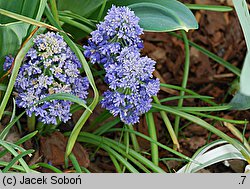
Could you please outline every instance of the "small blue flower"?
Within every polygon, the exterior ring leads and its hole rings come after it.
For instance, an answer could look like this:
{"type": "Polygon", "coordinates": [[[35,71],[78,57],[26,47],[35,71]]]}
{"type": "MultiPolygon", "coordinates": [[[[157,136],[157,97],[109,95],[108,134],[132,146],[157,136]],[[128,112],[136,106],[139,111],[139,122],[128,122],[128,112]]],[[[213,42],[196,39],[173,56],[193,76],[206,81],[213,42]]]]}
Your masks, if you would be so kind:
{"type": "Polygon", "coordinates": [[[47,33],[39,35],[34,39],[34,45],[28,52],[25,57],[25,59],[19,71],[15,84],[15,88],[18,94],[16,102],[19,107],[25,108],[28,116],[34,114],[38,116],[39,120],[46,124],[56,124],[60,121],[65,122],[69,120],[71,116],[70,109],[72,102],[65,100],[53,100],[40,103],[38,102],[51,94],[62,93],[67,93],[72,94],[82,99],[86,99],[88,94],[89,83],[87,78],[80,75],[79,67],[81,68],[80,62],[64,41],[62,36],[56,33],[48,32],[47,33]]]}
{"type": "Polygon", "coordinates": [[[111,89],[124,88],[129,88],[133,91],[134,91],[138,90],[138,86],[143,82],[149,78],[153,78],[152,72],[154,71],[155,61],[147,57],[140,57],[140,53],[135,48],[131,47],[126,47],[124,48],[123,48],[119,56],[116,57],[116,62],[111,63],[106,65],[105,66],[106,73],[105,80],[109,85],[111,89]]]}
{"type": "Polygon", "coordinates": [[[12,64],[14,60],[14,58],[10,56],[6,56],[5,59],[5,61],[3,65],[3,70],[6,71],[10,69],[12,64]]]}
{"type": "Polygon", "coordinates": [[[134,48],[139,49],[143,48],[143,42],[139,36],[143,34],[143,29],[139,25],[139,18],[127,7],[117,7],[113,5],[105,17],[103,22],[97,25],[97,30],[91,32],[91,37],[88,41],[88,45],[84,46],[85,50],[84,53],[86,57],[90,59],[91,63],[100,63],[105,64],[109,63],[113,61],[113,55],[119,54],[122,48],[129,46],[134,48]]]}
{"type": "Polygon", "coordinates": [[[102,102],[101,100],[102,107],[107,109],[115,116],[119,116],[122,121],[127,124],[134,124],[139,122],[139,116],[150,110],[151,106],[152,96],[156,95],[160,87],[160,83],[158,79],[153,79],[153,72],[155,68],[155,61],[147,57],[141,57],[140,53],[140,49],[143,48],[143,42],[140,37],[143,32],[139,25],[139,18],[135,16],[134,12],[127,7],[120,7],[112,6],[105,17],[103,22],[97,25],[97,29],[91,33],[92,37],[88,41],[88,46],[84,46],[85,50],[84,55],[89,58],[91,63],[102,63],[106,72],[104,80],[109,86],[109,91],[104,92],[102,102]]]}

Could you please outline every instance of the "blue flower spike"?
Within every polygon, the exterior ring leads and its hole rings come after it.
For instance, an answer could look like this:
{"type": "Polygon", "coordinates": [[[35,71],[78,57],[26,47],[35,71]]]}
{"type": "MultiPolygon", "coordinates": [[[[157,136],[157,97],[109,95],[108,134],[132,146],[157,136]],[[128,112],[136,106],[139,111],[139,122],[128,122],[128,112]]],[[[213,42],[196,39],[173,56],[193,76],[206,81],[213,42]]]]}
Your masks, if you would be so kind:
{"type": "Polygon", "coordinates": [[[154,79],[152,74],[155,69],[155,61],[147,57],[140,57],[140,51],[143,47],[143,42],[140,37],[144,30],[139,25],[139,18],[135,16],[134,12],[127,7],[120,7],[112,6],[104,20],[104,21],[97,25],[97,29],[91,33],[91,37],[88,41],[88,45],[84,46],[85,50],[84,54],[93,64],[96,63],[103,64],[106,72],[105,79],[106,82],[109,86],[109,91],[104,92],[102,101],[101,102],[102,106],[111,112],[115,116],[119,115],[121,120],[126,124],[134,124],[139,122],[139,116],[149,111],[151,107],[152,98],[150,97],[157,95],[160,88],[160,84],[159,79],[154,79]]]}

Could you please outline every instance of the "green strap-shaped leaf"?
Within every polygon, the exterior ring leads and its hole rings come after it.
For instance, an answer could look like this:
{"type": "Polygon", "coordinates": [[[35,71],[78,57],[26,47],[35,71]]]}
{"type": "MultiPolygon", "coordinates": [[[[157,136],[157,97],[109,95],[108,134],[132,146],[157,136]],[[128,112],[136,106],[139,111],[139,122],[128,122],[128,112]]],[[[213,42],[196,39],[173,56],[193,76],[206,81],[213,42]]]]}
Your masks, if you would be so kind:
{"type": "Polygon", "coordinates": [[[36,103],[41,103],[47,101],[58,99],[59,100],[67,100],[78,104],[82,106],[91,112],[92,112],[86,104],[86,102],[78,97],[74,95],[67,93],[59,93],[55,94],[52,94],[40,100],[36,103]]]}

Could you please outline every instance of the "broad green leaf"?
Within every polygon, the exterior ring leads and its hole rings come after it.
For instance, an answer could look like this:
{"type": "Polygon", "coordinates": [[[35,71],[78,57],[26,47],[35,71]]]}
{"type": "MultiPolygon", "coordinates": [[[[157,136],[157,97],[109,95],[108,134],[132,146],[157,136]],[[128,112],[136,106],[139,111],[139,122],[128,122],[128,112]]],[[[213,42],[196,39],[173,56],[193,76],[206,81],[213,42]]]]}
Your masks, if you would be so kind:
{"type": "Polygon", "coordinates": [[[190,29],[198,29],[198,24],[194,16],[190,10],[183,4],[175,0],[156,0],[158,1],[152,0],[125,0],[127,1],[119,0],[111,0],[108,4],[114,4],[120,6],[129,6],[135,13],[140,19],[140,26],[146,31],[163,32],[183,29],[183,30],[187,31],[190,29]]]}
{"type": "Polygon", "coordinates": [[[102,4],[104,0],[59,0],[58,3],[58,9],[61,10],[69,10],[74,13],[78,14],[82,16],[88,16],[94,11],[102,4]]]}
{"type": "Polygon", "coordinates": [[[11,73],[11,77],[10,77],[8,85],[5,93],[0,105],[0,120],[2,119],[3,113],[7,104],[13,89],[16,78],[18,74],[19,68],[21,67],[22,61],[24,58],[26,54],[33,44],[32,40],[31,42],[32,37],[30,38],[18,52],[14,61],[14,66],[11,73]]]}
{"type": "Polygon", "coordinates": [[[248,10],[248,6],[246,2],[246,0],[233,0],[233,3],[238,17],[244,34],[248,51],[250,50],[250,32],[249,34],[250,28],[250,15],[248,10]]]}
{"type": "MultiPolygon", "coordinates": [[[[190,22],[194,19],[185,20],[188,21],[185,23],[184,19],[181,18],[179,13],[175,10],[175,7],[169,8],[171,7],[165,7],[161,5],[154,3],[138,3],[128,6],[133,10],[134,10],[136,14],[140,19],[140,26],[146,31],[160,32],[164,32],[183,29],[183,30],[187,31],[190,29],[194,29],[198,28],[196,21],[192,22],[190,22]]],[[[181,5],[176,5],[177,7],[181,5]]]]}
{"type": "MultiPolygon", "coordinates": [[[[13,12],[19,14],[29,17],[35,18],[35,17],[37,13],[37,9],[39,5],[39,1],[41,0],[4,0],[0,0],[0,8],[13,12]]],[[[3,15],[0,15],[0,23],[2,24],[6,24],[14,22],[16,22],[17,21],[13,19],[3,15]]]]}
{"type": "MultiPolygon", "coordinates": [[[[83,17],[88,18],[97,8],[101,6],[104,0],[59,0],[58,3],[58,8],[60,11],[58,12],[65,11],[69,11],[79,18],[79,17],[83,17]]],[[[64,23],[63,26],[64,31],[71,33],[74,38],[76,41],[88,35],[90,33],[87,33],[78,28],[80,27],[73,26],[68,23],[64,23]]],[[[99,12],[98,10],[95,14],[95,18],[97,18],[99,12]]],[[[72,18],[76,19],[77,18],[72,17],[72,18]]],[[[85,25],[88,26],[88,24],[85,25]]]]}
{"type": "MultiPolygon", "coordinates": [[[[30,31],[31,26],[29,24],[19,21],[16,20],[5,15],[0,14],[0,76],[2,73],[2,63],[4,62],[4,58],[5,56],[10,54],[15,55],[20,47],[24,39],[28,34],[30,31]]],[[[0,8],[4,10],[6,10],[38,20],[40,20],[46,4],[47,0],[0,0],[0,8]]]]}
{"type": "Polygon", "coordinates": [[[20,47],[22,43],[23,40],[27,34],[28,30],[29,24],[24,23],[20,22],[16,22],[15,24],[0,24],[0,73],[3,69],[2,65],[4,61],[6,55],[15,55],[20,47]]]}

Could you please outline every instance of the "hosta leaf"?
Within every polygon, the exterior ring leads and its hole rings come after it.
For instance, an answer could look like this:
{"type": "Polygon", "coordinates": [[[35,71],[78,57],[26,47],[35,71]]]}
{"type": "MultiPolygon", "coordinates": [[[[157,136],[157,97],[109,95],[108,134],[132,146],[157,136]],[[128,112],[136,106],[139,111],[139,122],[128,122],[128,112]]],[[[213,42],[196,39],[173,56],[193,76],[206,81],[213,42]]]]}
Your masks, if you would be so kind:
{"type": "Polygon", "coordinates": [[[82,16],[87,16],[91,13],[102,4],[104,0],[59,0],[58,3],[58,9],[61,10],[69,10],[82,16]]]}
{"type": "MultiPolygon", "coordinates": [[[[198,24],[194,16],[190,10],[183,4],[175,0],[125,0],[109,0],[105,9],[102,16],[104,17],[108,9],[113,4],[119,6],[129,6],[135,13],[140,19],[140,24],[142,28],[146,31],[162,32],[182,29],[187,31],[190,29],[198,29],[198,24]]],[[[85,0],[60,0],[58,6],[60,10],[68,10],[78,14],[82,16],[89,16],[93,19],[97,19],[100,10],[99,8],[104,0],[98,0],[89,2],[85,0]],[[94,4],[91,8],[89,7],[94,4]],[[88,13],[92,13],[91,15],[88,13]]]]}
{"type": "Polygon", "coordinates": [[[190,29],[198,29],[198,24],[194,16],[190,10],[183,4],[175,0],[156,0],[158,1],[152,0],[125,0],[127,1],[119,0],[110,0],[109,4],[113,3],[113,4],[121,6],[129,6],[133,10],[134,10],[136,15],[140,18],[140,23],[141,27],[143,27],[145,31],[149,31],[160,32],[177,30],[182,29],[187,31],[190,29]]]}

